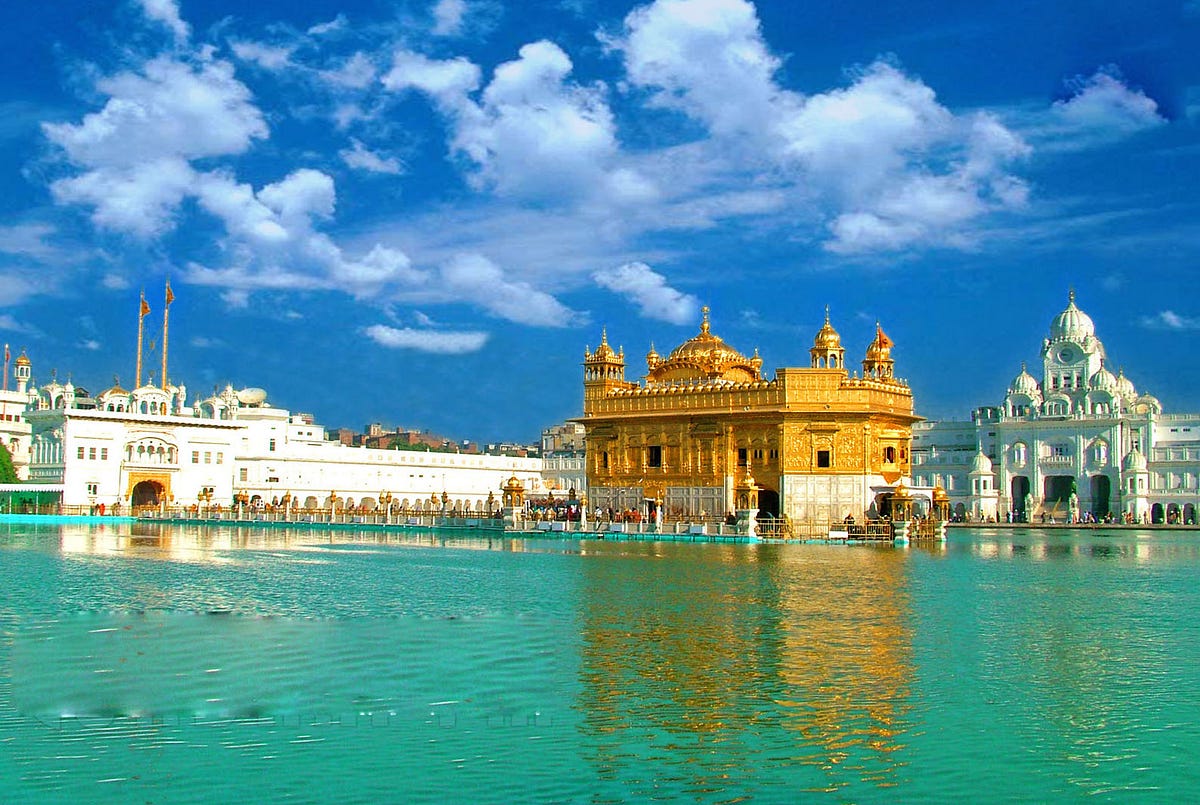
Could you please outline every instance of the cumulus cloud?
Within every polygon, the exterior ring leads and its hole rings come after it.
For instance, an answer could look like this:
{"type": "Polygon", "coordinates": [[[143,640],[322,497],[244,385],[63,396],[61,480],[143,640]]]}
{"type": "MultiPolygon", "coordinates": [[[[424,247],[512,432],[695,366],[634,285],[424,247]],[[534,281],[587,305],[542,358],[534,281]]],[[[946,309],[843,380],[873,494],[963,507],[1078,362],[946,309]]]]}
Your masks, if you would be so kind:
{"type": "Polygon", "coordinates": [[[754,7],[744,0],[658,0],[627,15],[623,37],[609,39],[610,46],[622,53],[631,85],[650,92],[655,105],[681,112],[702,124],[711,136],[713,154],[740,165],[743,172],[777,172],[794,188],[810,192],[830,216],[831,250],[848,251],[901,248],[917,242],[945,241],[970,221],[987,212],[1023,204],[1026,185],[1008,172],[1008,165],[1029,151],[1021,139],[992,115],[958,116],[940,104],[931,88],[884,59],[850,73],[848,86],[806,96],[780,86],[774,77],[781,63],[764,42],[754,7]]]}
{"type": "Polygon", "coordinates": [[[1177,331],[1200,330],[1200,318],[1181,315],[1171,310],[1164,310],[1152,316],[1142,317],[1141,322],[1143,326],[1153,329],[1161,329],[1177,331]]]}
{"type": "Polygon", "coordinates": [[[394,53],[393,67],[382,81],[390,91],[413,89],[429,94],[442,112],[451,119],[453,129],[450,151],[472,167],[471,177],[476,186],[491,188],[502,195],[526,198],[576,199],[597,196],[619,201],[641,200],[654,193],[647,180],[620,162],[614,122],[603,83],[585,86],[568,81],[574,65],[560,46],[544,40],[522,46],[517,59],[499,65],[477,101],[473,96],[481,84],[481,70],[463,57],[438,61],[404,49],[394,53]]]}
{"type": "Polygon", "coordinates": [[[398,175],[404,173],[404,166],[397,158],[384,156],[365,147],[359,140],[351,138],[352,148],[340,150],[339,155],[348,167],[359,170],[375,173],[398,175]]]}
{"type": "Polygon", "coordinates": [[[598,271],[593,274],[593,280],[600,286],[623,296],[638,306],[641,315],[646,318],[657,319],[676,324],[685,324],[693,320],[699,303],[695,297],[681,292],[669,286],[665,277],[641,262],[630,262],[609,270],[598,271]]]}
{"type": "Polygon", "coordinates": [[[171,31],[176,41],[181,44],[186,42],[190,35],[190,27],[181,19],[178,5],[175,0],[138,0],[143,12],[148,19],[161,23],[171,31]]]}
{"type": "Polygon", "coordinates": [[[408,328],[395,328],[378,324],[365,328],[362,333],[382,346],[395,349],[407,349],[438,354],[465,354],[475,352],[482,348],[489,338],[488,333],[479,331],[445,331],[408,328]]]}
{"type": "Polygon", "coordinates": [[[477,254],[460,254],[441,267],[440,275],[444,289],[450,296],[467,300],[499,318],[521,324],[550,327],[566,327],[577,315],[547,292],[538,289],[526,282],[510,279],[499,266],[485,256],[477,254]]]}
{"type": "Polygon", "coordinates": [[[1110,66],[1099,70],[1090,77],[1077,77],[1067,84],[1075,91],[1070,98],[1055,103],[1052,107],[1053,115],[1069,129],[1080,135],[1115,139],[1164,124],[1167,120],[1159,113],[1157,103],[1140,90],[1128,87],[1123,81],[1119,70],[1110,66]]]}
{"type": "Polygon", "coordinates": [[[234,78],[231,64],[217,61],[193,65],[167,57],[158,57],[146,63],[140,72],[126,72],[97,81],[97,88],[110,96],[102,110],[86,115],[80,123],[43,123],[45,136],[64,151],[66,158],[84,172],[52,183],[51,190],[59,203],[79,203],[93,208],[93,222],[99,226],[149,238],[173,227],[172,216],[196,179],[190,160],[240,154],[268,133],[261,111],[251,102],[249,90],[234,78]]]}

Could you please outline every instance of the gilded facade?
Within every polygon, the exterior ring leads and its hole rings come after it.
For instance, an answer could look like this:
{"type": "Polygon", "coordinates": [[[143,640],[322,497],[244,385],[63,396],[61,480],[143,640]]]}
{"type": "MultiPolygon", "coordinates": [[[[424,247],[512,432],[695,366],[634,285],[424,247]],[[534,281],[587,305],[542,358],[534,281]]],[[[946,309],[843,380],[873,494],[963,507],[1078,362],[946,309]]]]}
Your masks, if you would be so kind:
{"type": "Polygon", "coordinates": [[[847,370],[841,339],[828,318],[814,339],[808,368],[780,368],[770,380],[763,375],[760,355],[746,357],[712,332],[707,307],[698,333],[663,358],[651,346],[644,383],[625,380],[625,352],[612,350],[605,333],[597,350],[585,350],[583,423],[586,429],[588,489],[592,506],[655,514],[659,508],[668,517],[720,516],[735,509],[735,490],[751,481],[758,487],[758,507],[764,514],[785,515],[797,522],[824,522],[885,512],[891,489],[909,475],[913,404],[911,389],[893,374],[892,343],[879,326],[864,358],[861,377],[847,370]]]}

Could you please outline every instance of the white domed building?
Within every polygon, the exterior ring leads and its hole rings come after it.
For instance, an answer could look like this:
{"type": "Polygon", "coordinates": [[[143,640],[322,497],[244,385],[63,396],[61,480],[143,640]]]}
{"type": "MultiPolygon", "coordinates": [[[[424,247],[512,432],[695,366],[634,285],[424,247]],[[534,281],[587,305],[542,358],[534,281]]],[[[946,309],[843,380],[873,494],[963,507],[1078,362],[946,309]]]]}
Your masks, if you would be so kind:
{"type": "Polygon", "coordinates": [[[1200,514],[1200,414],[1165,415],[1157,397],[1139,392],[1121,368],[1114,375],[1092,319],[1078,307],[1072,290],[1066,308],[1051,320],[1048,337],[1042,341],[1040,377],[1035,377],[1023,364],[1000,404],[975,409],[970,422],[926,421],[913,427],[914,484],[944,487],[950,499],[952,512],[965,519],[1059,522],[1110,518],[1140,522],[1196,522],[1200,514]]]}

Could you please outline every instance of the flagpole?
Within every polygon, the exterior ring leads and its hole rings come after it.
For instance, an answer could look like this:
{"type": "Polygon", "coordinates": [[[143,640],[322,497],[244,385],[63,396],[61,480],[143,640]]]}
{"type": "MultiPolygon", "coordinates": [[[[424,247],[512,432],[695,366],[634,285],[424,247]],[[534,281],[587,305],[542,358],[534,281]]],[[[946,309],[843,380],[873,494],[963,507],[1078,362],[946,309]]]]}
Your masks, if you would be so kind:
{"type": "Polygon", "coordinates": [[[165,391],[168,387],[168,378],[167,374],[168,358],[168,338],[169,308],[175,297],[167,280],[165,288],[165,298],[162,337],[162,365],[161,386],[165,391]]]}
{"type": "Polygon", "coordinates": [[[9,374],[9,367],[11,356],[9,345],[6,343],[4,347],[4,365],[3,388],[4,392],[8,390],[9,374]]]}
{"type": "Polygon", "coordinates": [[[149,313],[150,309],[145,299],[143,290],[141,294],[139,310],[136,364],[135,381],[134,388],[140,388],[141,384],[143,348],[144,324],[144,316],[149,313]]]}

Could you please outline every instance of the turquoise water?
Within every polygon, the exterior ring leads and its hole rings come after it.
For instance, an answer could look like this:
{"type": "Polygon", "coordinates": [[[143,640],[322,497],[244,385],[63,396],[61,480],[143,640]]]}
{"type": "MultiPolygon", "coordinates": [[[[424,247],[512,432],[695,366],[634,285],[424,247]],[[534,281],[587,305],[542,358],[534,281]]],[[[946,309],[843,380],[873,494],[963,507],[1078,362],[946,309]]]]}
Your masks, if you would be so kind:
{"type": "Polygon", "coordinates": [[[462,537],[121,525],[0,525],[0,802],[347,802],[900,801],[1189,801],[1200,788],[1200,533],[954,531],[945,548],[661,543],[466,538],[462,537]]]}

